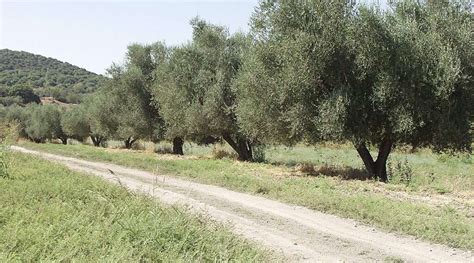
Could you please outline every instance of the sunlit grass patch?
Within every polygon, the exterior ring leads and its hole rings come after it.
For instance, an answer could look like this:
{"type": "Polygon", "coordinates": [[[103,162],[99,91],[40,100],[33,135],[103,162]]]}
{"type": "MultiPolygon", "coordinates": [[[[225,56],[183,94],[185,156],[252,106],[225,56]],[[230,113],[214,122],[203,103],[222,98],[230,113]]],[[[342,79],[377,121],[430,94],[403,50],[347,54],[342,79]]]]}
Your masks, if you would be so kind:
{"type": "Polygon", "coordinates": [[[223,226],[207,219],[191,215],[181,208],[163,206],[150,198],[134,194],[118,186],[110,184],[95,177],[70,171],[62,166],[27,155],[14,153],[11,165],[11,179],[0,179],[0,261],[23,261],[30,262],[41,261],[126,262],[149,261],[153,262],[200,261],[262,261],[269,260],[271,256],[253,244],[233,235],[223,226]]]}
{"type": "MultiPolygon", "coordinates": [[[[192,158],[165,158],[159,155],[143,151],[111,150],[81,145],[65,146],[61,145],[25,143],[25,147],[96,161],[104,161],[164,174],[185,177],[198,182],[216,185],[243,192],[256,194],[294,204],[305,206],[312,209],[355,219],[365,223],[395,232],[413,235],[428,240],[463,248],[474,248],[474,222],[470,213],[472,206],[458,209],[438,203],[430,204],[422,200],[407,198],[412,194],[416,195],[428,188],[435,195],[431,182],[418,181],[418,186],[407,186],[403,183],[385,184],[371,180],[345,180],[338,176],[307,175],[285,165],[277,166],[270,164],[240,162],[230,159],[192,158]],[[401,192],[407,196],[397,194],[401,192]]],[[[351,159],[345,158],[353,154],[346,148],[316,149],[317,164],[328,165],[334,161],[341,167],[351,167],[351,159]],[[334,158],[341,151],[342,158],[334,158]],[[322,162],[327,155],[329,161],[322,162]]],[[[436,183],[445,186],[451,175],[451,181],[457,181],[463,178],[472,183],[472,177],[446,173],[441,169],[442,174],[436,183]]],[[[442,168],[444,164],[439,164],[428,155],[420,155],[442,168]]],[[[471,169],[461,165],[456,169],[471,169]]],[[[328,173],[328,169],[319,171],[328,173]]],[[[465,189],[465,185],[460,188],[452,189],[465,189]]],[[[404,159],[407,155],[401,155],[404,159]]]]}

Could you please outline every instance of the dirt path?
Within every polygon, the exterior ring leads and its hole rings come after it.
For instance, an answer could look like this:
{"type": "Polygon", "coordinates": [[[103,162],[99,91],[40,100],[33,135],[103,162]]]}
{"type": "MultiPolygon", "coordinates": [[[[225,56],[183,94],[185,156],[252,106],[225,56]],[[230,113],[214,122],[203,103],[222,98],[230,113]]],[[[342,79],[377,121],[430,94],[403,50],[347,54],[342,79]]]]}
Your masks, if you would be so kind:
{"type": "Polygon", "coordinates": [[[230,224],[235,232],[249,239],[253,240],[282,255],[288,261],[322,261],[326,262],[343,261],[355,262],[382,261],[388,258],[402,259],[407,262],[474,262],[474,258],[471,253],[425,242],[380,231],[360,224],[355,221],[321,213],[297,206],[288,205],[261,197],[232,191],[219,187],[201,184],[167,176],[159,175],[111,164],[93,162],[35,151],[12,145],[13,150],[34,155],[63,164],[71,169],[97,175],[135,191],[143,192],[153,196],[168,204],[186,205],[193,212],[205,214],[218,221],[230,224]]]}

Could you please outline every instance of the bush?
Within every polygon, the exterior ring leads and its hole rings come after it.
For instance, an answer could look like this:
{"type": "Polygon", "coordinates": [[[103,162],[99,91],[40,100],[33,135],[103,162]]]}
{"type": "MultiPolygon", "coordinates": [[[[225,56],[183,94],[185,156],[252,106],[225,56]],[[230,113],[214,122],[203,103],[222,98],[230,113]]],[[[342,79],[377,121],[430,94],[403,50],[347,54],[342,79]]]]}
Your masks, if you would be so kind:
{"type": "Polygon", "coordinates": [[[143,150],[141,151],[145,150],[145,146],[142,142],[138,141],[134,143],[133,142],[131,149],[134,150],[143,150]]]}
{"type": "Polygon", "coordinates": [[[395,182],[399,182],[404,184],[408,187],[412,181],[413,171],[413,170],[407,159],[405,158],[404,160],[391,162],[388,163],[388,170],[390,178],[391,181],[395,182]]]}
{"type": "Polygon", "coordinates": [[[213,159],[222,159],[226,158],[231,159],[237,159],[237,154],[232,152],[230,152],[223,148],[221,145],[218,144],[214,146],[212,150],[211,155],[213,159]]]}
{"type": "Polygon", "coordinates": [[[172,154],[173,152],[173,150],[171,146],[169,145],[156,145],[154,149],[154,152],[158,154],[172,154]]]}
{"type": "Polygon", "coordinates": [[[9,178],[8,165],[8,145],[10,141],[15,139],[17,135],[16,134],[16,125],[5,124],[1,124],[0,127],[0,178],[9,178]]]}
{"type": "Polygon", "coordinates": [[[253,161],[258,163],[262,163],[266,162],[265,151],[265,146],[261,145],[258,145],[254,147],[253,152],[253,161]]]}
{"type": "Polygon", "coordinates": [[[316,175],[317,173],[313,164],[309,163],[300,163],[295,166],[295,170],[304,174],[312,175],[316,175]]]}
{"type": "Polygon", "coordinates": [[[0,145],[0,178],[7,178],[9,177],[8,168],[8,162],[7,149],[4,145],[0,145]]]}

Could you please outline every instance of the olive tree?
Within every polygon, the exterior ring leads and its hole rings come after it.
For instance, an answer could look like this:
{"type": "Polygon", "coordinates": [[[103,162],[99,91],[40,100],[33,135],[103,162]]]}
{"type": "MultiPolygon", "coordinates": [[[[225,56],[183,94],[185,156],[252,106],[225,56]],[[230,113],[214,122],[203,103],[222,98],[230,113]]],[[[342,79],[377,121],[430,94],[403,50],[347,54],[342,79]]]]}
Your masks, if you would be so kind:
{"type": "Polygon", "coordinates": [[[28,104],[27,106],[23,107],[18,105],[14,105],[7,107],[5,107],[5,112],[4,121],[7,123],[15,123],[18,125],[17,130],[18,128],[18,134],[19,136],[24,138],[28,138],[28,134],[26,132],[26,126],[33,108],[36,107],[36,104],[28,104]]]}
{"type": "Polygon", "coordinates": [[[86,112],[88,125],[90,129],[90,137],[92,142],[94,146],[98,147],[103,146],[107,139],[111,137],[115,133],[117,126],[115,121],[114,116],[111,111],[114,110],[109,103],[107,96],[104,92],[98,91],[94,96],[87,98],[83,105],[86,112]]]}
{"type": "Polygon", "coordinates": [[[76,105],[78,106],[73,106],[65,111],[61,117],[61,125],[65,133],[70,137],[80,141],[84,141],[87,137],[91,136],[91,131],[90,124],[88,118],[86,109],[81,105],[76,105]]]}
{"type": "MultiPolygon", "coordinates": [[[[143,46],[135,44],[128,47],[125,65],[114,65],[107,71],[110,78],[105,84],[101,90],[99,95],[104,99],[95,103],[102,103],[101,107],[108,113],[107,128],[111,132],[110,136],[123,141],[126,148],[131,148],[136,141],[143,138],[154,139],[160,134],[160,129],[162,125],[158,110],[153,103],[150,88],[153,82],[153,73],[156,61],[153,54],[154,46],[143,46]]],[[[96,112],[99,115],[104,113],[96,112]]]]}
{"type": "Polygon", "coordinates": [[[155,99],[159,102],[161,112],[166,124],[167,136],[171,138],[201,140],[209,136],[222,138],[236,151],[240,160],[252,161],[252,142],[241,133],[237,124],[237,119],[235,113],[235,91],[232,85],[241,66],[242,53],[249,43],[247,37],[239,33],[232,35],[223,27],[210,24],[196,17],[191,22],[193,29],[193,37],[190,43],[168,50],[166,63],[156,69],[155,99]]]}
{"type": "Polygon", "coordinates": [[[63,144],[67,144],[68,137],[62,128],[61,123],[61,116],[64,111],[64,109],[59,106],[50,104],[52,105],[48,105],[36,106],[32,107],[32,111],[26,124],[26,132],[29,138],[34,141],[38,143],[42,143],[47,140],[55,139],[59,139],[63,144]]]}
{"type": "Polygon", "coordinates": [[[318,1],[262,1],[252,18],[252,32],[254,44],[244,61],[244,65],[236,85],[239,90],[237,111],[242,128],[251,136],[274,142],[293,143],[303,140],[312,144],[322,140],[352,140],[368,172],[383,181],[387,181],[386,162],[391,151],[396,144],[431,145],[438,149],[470,150],[469,120],[472,114],[472,17],[463,2],[443,2],[443,8],[435,8],[431,2],[407,1],[394,1],[388,11],[362,5],[355,6],[347,1],[333,1],[329,3],[318,1]],[[369,150],[371,145],[378,147],[377,159],[373,158],[369,150]]]}

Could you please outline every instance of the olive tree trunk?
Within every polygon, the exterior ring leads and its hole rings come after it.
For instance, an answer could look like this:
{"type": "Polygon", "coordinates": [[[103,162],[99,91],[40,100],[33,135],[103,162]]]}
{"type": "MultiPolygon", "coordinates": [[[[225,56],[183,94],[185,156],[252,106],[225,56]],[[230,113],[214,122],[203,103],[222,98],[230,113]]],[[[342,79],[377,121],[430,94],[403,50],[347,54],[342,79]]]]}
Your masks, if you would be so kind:
{"type": "Polygon", "coordinates": [[[173,140],[173,154],[180,155],[184,155],[183,148],[184,142],[182,138],[180,137],[175,137],[173,140]]]}
{"type": "Polygon", "coordinates": [[[131,149],[133,145],[136,141],[138,139],[132,139],[132,137],[128,137],[124,142],[126,150],[127,149],[131,149]]]}
{"type": "Polygon", "coordinates": [[[386,164],[393,145],[393,141],[388,138],[384,138],[379,146],[379,150],[378,155],[375,161],[367,148],[365,143],[361,143],[356,145],[356,149],[363,162],[366,169],[369,174],[373,177],[378,179],[383,182],[388,182],[388,178],[386,164]]]}
{"type": "Polygon", "coordinates": [[[61,141],[63,145],[67,145],[67,143],[68,137],[59,137],[59,138],[61,141]]]}
{"type": "Polygon", "coordinates": [[[100,147],[102,142],[104,141],[104,137],[100,136],[91,136],[93,135],[90,136],[94,146],[96,147],[100,147]]]}
{"type": "Polygon", "coordinates": [[[252,145],[250,141],[245,138],[238,136],[234,139],[230,135],[226,134],[222,137],[233,149],[238,155],[238,160],[243,161],[253,161],[253,156],[252,145]]]}

